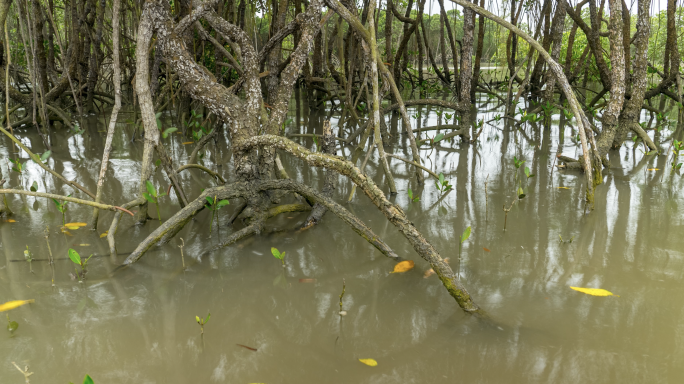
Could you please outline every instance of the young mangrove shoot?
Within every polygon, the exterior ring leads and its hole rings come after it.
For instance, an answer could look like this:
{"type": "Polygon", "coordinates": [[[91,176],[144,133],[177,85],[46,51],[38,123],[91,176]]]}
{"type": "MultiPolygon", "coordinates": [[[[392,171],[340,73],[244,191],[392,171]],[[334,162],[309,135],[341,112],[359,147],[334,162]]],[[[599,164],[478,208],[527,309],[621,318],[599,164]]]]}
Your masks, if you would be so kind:
{"type": "Polygon", "coordinates": [[[143,197],[150,202],[155,204],[158,215],[159,221],[161,223],[161,219],[159,207],[158,202],[158,198],[167,195],[163,190],[157,191],[152,183],[148,179],[146,182],[146,188],[148,192],[143,193],[143,197]]]}
{"type": "Polygon", "coordinates": [[[92,253],[87,259],[83,260],[82,259],[78,252],[70,248],[68,251],[68,255],[70,260],[77,265],[82,267],[80,274],[78,270],[79,269],[75,268],[76,272],[79,277],[79,282],[83,282],[85,278],[87,263],[93,255],[92,253]]]}
{"type": "MultiPolygon", "coordinates": [[[[62,224],[64,227],[65,223],[65,213],[67,209],[67,201],[65,201],[61,202],[53,198],[54,199],[52,199],[58,210],[58,211],[62,213],[62,224]]],[[[70,193],[67,197],[68,197],[72,196],[71,195],[70,193]]]]}
{"type": "Polygon", "coordinates": [[[283,269],[285,266],[284,260],[285,254],[285,252],[280,253],[280,252],[277,248],[273,247],[272,246],[271,251],[274,257],[281,260],[283,269]]]}
{"type": "Polygon", "coordinates": [[[419,196],[414,196],[411,188],[408,188],[408,195],[410,202],[417,202],[421,199],[420,198],[419,196]]]}
{"type": "Polygon", "coordinates": [[[229,204],[229,200],[219,200],[216,196],[213,198],[209,196],[204,197],[208,203],[204,205],[208,209],[212,211],[212,216],[210,222],[210,235],[212,231],[212,224],[214,220],[214,216],[216,216],[217,225],[219,224],[218,219],[218,210],[223,207],[229,204]]]}
{"type": "Polygon", "coordinates": [[[200,325],[201,329],[201,333],[203,336],[204,330],[204,326],[210,319],[210,313],[208,313],[207,317],[203,319],[198,316],[196,316],[196,320],[199,325],[200,325]]]}

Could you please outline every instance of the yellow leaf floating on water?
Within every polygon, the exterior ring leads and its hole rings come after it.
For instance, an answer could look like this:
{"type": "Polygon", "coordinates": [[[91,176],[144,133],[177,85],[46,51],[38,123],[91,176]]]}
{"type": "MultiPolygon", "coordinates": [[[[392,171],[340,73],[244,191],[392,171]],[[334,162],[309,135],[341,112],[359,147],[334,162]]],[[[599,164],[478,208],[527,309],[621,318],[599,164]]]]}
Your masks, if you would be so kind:
{"type": "Polygon", "coordinates": [[[402,273],[411,270],[415,265],[414,261],[410,260],[406,260],[396,264],[392,273],[402,273]]]}
{"type": "Polygon", "coordinates": [[[77,230],[82,227],[86,226],[88,224],[84,223],[77,222],[75,223],[68,223],[63,226],[71,230],[77,230]]]}
{"type": "Polygon", "coordinates": [[[607,290],[595,288],[587,288],[573,287],[571,286],[570,288],[576,291],[584,293],[589,295],[596,296],[613,296],[620,297],[617,295],[615,295],[607,290]]]}
{"type": "Polygon", "coordinates": [[[646,170],[650,171],[657,171],[661,169],[658,168],[651,168],[646,170]]]}
{"type": "Polygon", "coordinates": [[[18,300],[7,302],[1,305],[0,306],[0,312],[11,310],[29,303],[33,303],[35,302],[34,298],[29,300],[18,300]]]}
{"type": "Polygon", "coordinates": [[[185,145],[191,144],[195,143],[192,141],[188,141],[190,142],[183,142],[182,145],[185,145]]]}
{"type": "Polygon", "coordinates": [[[373,359],[359,359],[360,362],[369,366],[374,367],[378,365],[377,361],[373,359]]]}
{"type": "Polygon", "coordinates": [[[105,233],[100,234],[100,238],[103,238],[107,236],[108,235],[108,231],[103,232],[105,233]]]}
{"type": "Polygon", "coordinates": [[[16,220],[12,219],[9,219],[4,222],[12,223],[16,223],[16,220]]]}
{"type": "Polygon", "coordinates": [[[565,189],[569,190],[571,188],[567,187],[556,187],[559,189],[565,189]]]}

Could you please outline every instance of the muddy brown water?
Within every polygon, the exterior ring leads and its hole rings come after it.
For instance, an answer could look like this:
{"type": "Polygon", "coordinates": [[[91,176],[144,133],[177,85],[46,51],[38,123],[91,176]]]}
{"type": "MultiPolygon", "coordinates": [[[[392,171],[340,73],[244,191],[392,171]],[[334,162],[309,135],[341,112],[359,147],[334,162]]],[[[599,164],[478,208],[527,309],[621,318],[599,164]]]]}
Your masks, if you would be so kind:
{"type": "MultiPolygon", "coordinates": [[[[269,221],[266,232],[220,251],[206,252],[234,230],[224,224],[237,202],[220,211],[221,226],[209,232],[210,212],[203,211],[168,244],[151,249],[135,266],[111,273],[160,222],[152,220],[140,228],[125,217],[117,234],[118,256],[108,256],[106,240],[99,237],[108,228],[112,213],[102,213],[98,232],[82,229],[60,234],[61,215],[50,200],[8,195],[16,223],[0,222],[0,302],[33,298],[37,302],[5,313],[20,324],[13,337],[3,329],[0,333],[0,383],[24,383],[12,362],[30,367],[32,384],[80,382],[87,372],[99,383],[424,383],[447,382],[490,383],[675,383],[684,381],[684,220],[681,176],[669,174],[665,156],[645,157],[631,143],[610,156],[613,166],[597,191],[595,211],[584,215],[584,178],[579,172],[552,170],[556,152],[575,157],[580,152],[569,126],[560,131],[557,113],[550,129],[505,130],[500,122],[485,126],[479,144],[444,143],[420,150],[428,167],[444,174],[455,189],[442,197],[431,180],[421,189],[406,164],[390,160],[400,194],[391,197],[451,264],[477,302],[491,314],[498,326],[487,326],[462,312],[435,277],[423,278],[429,266],[414,253],[410,245],[360,192],[345,206],[360,217],[402,257],[416,261],[415,269],[403,274],[390,274],[394,264],[329,213],[320,227],[296,232],[307,213],[285,214],[269,221]],[[69,278],[75,267],[66,257],[68,248],[106,256],[91,259],[85,284],[69,278]],[[535,177],[518,176],[527,196],[510,210],[505,233],[503,205],[509,206],[518,187],[512,157],[522,158],[535,177]],[[52,268],[46,261],[21,262],[27,245],[36,260],[47,258],[46,225],[51,249],[57,260],[54,265],[55,286],[51,286],[52,268]],[[594,297],[570,290],[570,286],[605,288],[620,297],[594,297]],[[473,233],[463,246],[459,269],[459,235],[470,225],[473,233]],[[270,254],[271,246],[286,252],[286,268],[270,254]],[[212,313],[202,335],[194,318],[212,313]],[[343,278],[346,282],[343,318],[338,315],[343,278]],[[186,271],[181,268],[180,238],[184,238],[186,271]],[[379,366],[370,368],[357,359],[374,358],[379,366]],[[408,187],[421,199],[409,203],[408,187]]],[[[87,135],[77,137],[61,129],[52,135],[54,154],[48,165],[94,191],[104,140],[103,116],[91,118],[87,135]]],[[[120,204],[135,198],[143,143],[129,143],[132,127],[119,124],[103,201],[120,204]]],[[[9,179],[9,187],[27,189],[36,180],[41,192],[74,193],[30,162],[23,176],[8,171],[9,140],[0,137],[1,174],[9,179]]],[[[288,132],[319,133],[326,113],[308,113],[302,103],[292,103],[288,132]]],[[[323,173],[283,154],[284,164],[293,179],[319,187],[323,173]]],[[[200,162],[228,177],[230,172],[230,151],[211,145],[200,162]]],[[[196,196],[213,182],[198,170],[180,174],[190,196],[196,196]]],[[[165,140],[176,163],[184,163],[193,148],[181,134],[165,140]]],[[[390,151],[407,158],[411,154],[394,118],[388,120],[392,135],[390,151]]],[[[411,108],[413,127],[435,125],[439,118],[434,108],[411,108]]],[[[45,150],[33,129],[18,129],[18,136],[37,153],[45,150]]],[[[66,221],[88,221],[92,209],[69,203],[66,221]]],[[[161,199],[161,219],[168,219],[178,208],[175,195],[161,199]]],[[[352,187],[349,181],[340,177],[334,199],[346,202],[352,187]]],[[[376,157],[370,158],[368,172],[388,192],[376,157]]],[[[159,169],[154,176],[155,185],[168,185],[159,169]]],[[[477,118],[488,120],[501,111],[481,112],[477,118]]],[[[311,139],[295,139],[311,148],[311,139]]]]}

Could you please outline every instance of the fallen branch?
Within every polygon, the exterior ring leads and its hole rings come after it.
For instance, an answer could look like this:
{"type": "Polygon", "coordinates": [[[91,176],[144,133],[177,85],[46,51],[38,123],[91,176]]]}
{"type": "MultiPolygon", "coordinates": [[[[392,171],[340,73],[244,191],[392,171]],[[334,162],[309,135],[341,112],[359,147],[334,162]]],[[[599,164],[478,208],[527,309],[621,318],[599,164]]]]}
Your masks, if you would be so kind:
{"type": "Polygon", "coordinates": [[[101,209],[113,211],[122,211],[134,216],[133,213],[126,209],[118,206],[109,205],[81,199],[61,195],[36,192],[22,190],[8,189],[0,189],[0,194],[16,194],[55,199],[57,200],[70,202],[78,204],[86,205],[101,209]]]}

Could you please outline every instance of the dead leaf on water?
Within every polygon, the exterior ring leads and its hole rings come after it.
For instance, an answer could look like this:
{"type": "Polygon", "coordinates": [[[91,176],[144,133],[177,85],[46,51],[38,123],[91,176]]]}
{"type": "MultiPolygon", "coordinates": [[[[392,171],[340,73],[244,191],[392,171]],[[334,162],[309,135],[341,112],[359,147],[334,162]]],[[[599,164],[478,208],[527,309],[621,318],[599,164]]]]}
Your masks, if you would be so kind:
{"type": "Polygon", "coordinates": [[[491,252],[488,248],[484,247],[483,246],[483,250],[487,252],[491,252]]]}
{"type": "Polygon", "coordinates": [[[188,141],[190,142],[184,142],[181,144],[185,145],[191,144],[195,143],[192,141],[188,141]]]}
{"type": "Polygon", "coordinates": [[[373,359],[359,359],[360,362],[369,366],[374,367],[378,365],[377,361],[373,359]]]}
{"type": "Polygon", "coordinates": [[[107,236],[108,235],[108,231],[103,232],[105,233],[100,234],[100,238],[103,238],[107,236]]]}
{"type": "Polygon", "coordinates": [[[646,170],[650,171],[657,171],[661,169],[658,168],[651,168],[646,170]]]}
{"type": "Polygon", "coordinates": [[[63,227],[71,230],[78,230],[78,229],[87,225],[86,223],[68,223],[63,226],[63,227]]]}
{"type": "Polygon", "coordinates": [[[87,247],[91,246],[89,245],[91,244],[78,244],[78,246],[87,247]]]}
{"type": "Polygon", "coordinates": [[[396,264],[392,273],[401,273],[406,272],[414,268],[415,264],[414,261],[410,260],[406,260],[396,264]]]}
{"type": "Polygon", "coordinates": [[[576,291],[584,293],[589,295],[596,296],[613,296],[620,297],[617,295],[615,295],[607,290],[595,288],[587,288],[573,287],[571,286],[570,288],[576,291]]]}
{"type": "Polygon", "coordinates": [[[12,219],[9,219],[4,222],[11,223],[16,223],[16,220],[12,219]]]}
{"type": "Polygon", "coordinates": [[[298,280],[300,281],[298,282],[303,283],[315,283],[317,280],[314,278],[303,278],[298,280]]]}
{"type": "Polygon", "coordinates": [[[556,187],[559,189],[565,189],[569,190],[571,188],[567,187],[556,187]]]}
{"type": "Polygon", "coordinates": [[[65,226],[68,227],[83,227],[87,225],[86,223],[80,222],[75,222],[71,223],[66,223],[65,226]]]}
{"type": "Polygon", "coordinates": [[[74,236],[68,231],[67,231],[65,227],[62,227],[61,230],[61,232],[69,236],[74,236]]]}
{"type": "Polygon", "coordinates": [[[11,310],[29,303],[33,303],[35,302],[34,298],[29,300],[18,300],[7,302],[1,305],[0,306],[0,312],[11,310]]]}

